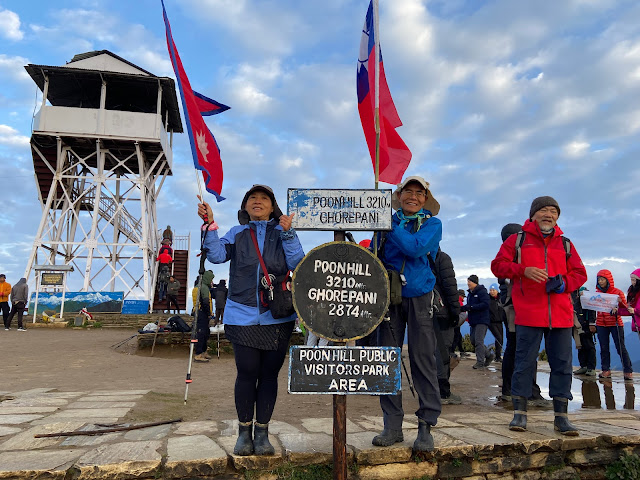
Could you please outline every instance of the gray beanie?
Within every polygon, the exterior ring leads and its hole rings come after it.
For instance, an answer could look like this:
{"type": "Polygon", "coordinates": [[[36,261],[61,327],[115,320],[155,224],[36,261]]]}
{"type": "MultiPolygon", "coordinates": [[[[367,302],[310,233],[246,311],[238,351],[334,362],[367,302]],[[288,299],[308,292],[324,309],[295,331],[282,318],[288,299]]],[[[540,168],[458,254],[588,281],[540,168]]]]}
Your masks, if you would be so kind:
{"type": "Polygon", "coordinates": [[[535,213],[539,210],[545,207],[550,206],[555,207],[558,211],[558,215],[560,215],[560,208],[558,203],[553,197],[549,196],[542,196],[534,199],[531,205],[529,217],[530,221],[535,213]]]}
{"type": "Polygon", "coordinates": [[[468,277],[468,280],[475,284],[479,284],[479,279],[477,275],[473,274],[468,277]]]}

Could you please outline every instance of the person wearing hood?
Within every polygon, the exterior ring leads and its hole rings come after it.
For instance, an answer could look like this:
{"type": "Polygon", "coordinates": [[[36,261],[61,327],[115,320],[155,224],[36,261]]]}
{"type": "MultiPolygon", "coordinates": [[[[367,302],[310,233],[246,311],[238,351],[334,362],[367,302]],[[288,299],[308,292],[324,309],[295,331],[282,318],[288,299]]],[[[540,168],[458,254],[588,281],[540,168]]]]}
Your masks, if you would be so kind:
{"type": "Polygon", "coordinates": [[[611,378],[610,363],[610,335],[613,339],[616,350],[622,361],[625,380],[632,380],[633,376],[633,371],[631,361],[625,345],[623,324],[621,316],[617,313],[619,308],[627,309],[627,303],[623,292],[614,286],[614,280],[610,270],[602,269],[597,274],[596,291],[609,294],[618,295],[618,307],[614,308],[610,313],[601,312],[597,312],[596,325],[590,327],[591,332],[597,332],[601,356],[601,367],[602,371],[599,375],[599,378],[611,378]]]}
{"type": "Polygon", "coordinates": [[[233,345],[237,374],[235,385],[235,401],[239,424],[239,435],[234,450],[234,455],[273,455],[275,451],[268,438],[268,424],[271,419],[277,396],[278,384],[278,374],[284,362],[296,317],[295,313],[283,318],[274,318],[268,306],[263,304],[260,298],[262,271],[258,254],[259,249],[269,275],[285,275],[289,271],[293,271],[304,256],[304,251],[292,224],[293,215],[284,215],[279,209],[272,189],[265,185],[253,185],[244,195],[238,215],[239,223],[221,238],[210,206],[204,202],[198,204],[198,215],[206,222],[203,226],[204,246],[207,250],[207,260],[218,265],[230,260],[228,294],[224,314],[225,336],[233,345]]]}
{"type": "MultiPolygon", "coordinates": [[[[210,334],[209,320],[211,316],[211,310],[212,300],[210,288],[215,274],[210,270],[206,270],[202,276],[202,283],[198,280],[194,289],[198,293],[194,293],[194,300],[199,302],[197,311],[196,324],[196,335],[197,343],[195,347],[195,352],[194,361],[199,362],[208,362],[211,357],[207,352],[208,348],[208,341],[210,334]]],[[[196,305],[194,304],[194,310],[196,305]]]]}
{"type": "Polygon", "coordinates": [[[173,233],[170,225],[167,225],[166,229],[164,230],[162,234],[163,240],[168,240],[168,245],[171,245],[173,240],[173,233]]]}
{"type": "Polygon", "coordinates": [[[215,311],[214,326],[220,325],[223,323],[224,315],[224,310],[228,294],[228,290],[226,285],[226,281],[227,280],[223,279],[214,287],[215,311]]]}
{"type": "Polygon", "coordinates": [[[28,286],[26,282],[26,278],[21,278],[13,287],[11,290],[11,302],[12,304],[11,311],[5,323],[5,330],[9,330],[13,318],[17,312],[18,320],[18,331],[26,331],[23,325],[23,316],[25,307],[28,301],[28,286]]]}
{"type": "Polygon", "coordinates": [[[494,354],[488,350],[484,343],[485,337],[490,324],[490,297],[484,285],[479,285],[479,279],[477,275],[472,275],[467,278],[468,291],[467,304],[460,308],[468,313],[468,321],[471,328],[470,334],[472,345],[474,346],[476,354],[476,362],[473,366],[474,369],[483,369],[489,365],[494,360],[494,354]]]}
{"type": "Polygon", "coordinates": [[[632,317],[632,331],[637,332],[640,338],[640,268],[633,271],[630,276],[631,284],[627,293],[627,299],[628,311],[632,317]]]}
{"type": "Polygon", "coordinates": [[[504,340],[504,331],[505,315],[503,307],[500,301],[499,294],[500,288],[497,283],[491,284],[489,289],[490,301],[490,321],[489,330],[494,337],[495,341],[495,362],[502,362],[502,355],[504,340]]]}
{"type": "Polygon", "coordinates": [[[9,327],[7,323],[7,320],[10,313],[9,298],[11,291],[11,286],[6,280],[5,274],[0,274],[0,310],[2,311],[3,319],[3,323],[6,330],[8,330],[9,327]]]}
{"type": "Polygon", "coordinates": [[[545,347],[551,372],[549,378],[549,395],[553,398],[554,418],[554,428],[562,434],[574,436],[579,434],[578,429],[568,420],[568,401],[573,398],[571,393],[572,373],[572,334],[574,313],[570,293],[585,283],[587,279],[586,269],[572,242],[564,236],[557,223],[560,213],[559,203],[549,195],[533,199],[529,213],[529,218],[522,227],[522,234],[512,234],[504,241],[491,265],[492,272],[499,278],[509,279],[512,284],[511,297],[515,313],[516,339],[515,365],[511,385],[514,416],[508,428],[515,431],[525,431],[527,422],[527,401],[532,393],[532,385],[542,338],[545,337],[545,347]]]}
{"type": "MultiPolygon", "coordinates": [[[[418,433],[412,449],[417,452],[434,450],[434,440],[429,429],[436,424],[441,411],[441,405],[436,363],[437,345],[433,312],[434,288],[437,280],[431,269],[428,254],[436,255],[442,236],[442,223],[436,216],[440,207],[429,189],[429,183],[419,176],[409,176],[401,182],[392,197],[392,208],[397,211],[392,217],[392,231],[376,237],[380,259],[386,268],[398,272],[403,280],[401,304],[389,306],[389,321],[382,322],[378,328],[378,346],[403,347],[406,330],[408,334],[408,350],[412,377],[419,404],[416,414],[418,421],[418,433]]],[[[380,401],[384,424],[383,431],[372,439],[373,446],[389,446],[404,441],[402,426],[404,416],[401,391],[396,395],[380,395],[380,401]]]]}

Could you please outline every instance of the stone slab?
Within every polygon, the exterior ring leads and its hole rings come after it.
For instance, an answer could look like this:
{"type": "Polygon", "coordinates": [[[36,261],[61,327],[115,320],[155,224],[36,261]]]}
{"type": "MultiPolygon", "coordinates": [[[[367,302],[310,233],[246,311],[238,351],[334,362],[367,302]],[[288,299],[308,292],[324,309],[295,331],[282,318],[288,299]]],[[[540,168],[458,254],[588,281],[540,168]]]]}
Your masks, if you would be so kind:
{"type": "Polygon", "coordinates": [[[238,456],[233,454],[233,450],[238,436],[232,437],[231,436],[219,437],[217,440],[227,454],[234,467],[239,470],[273,470],[286,462],[283,453],[283,448],[277,436],[270,435],[269,439],[275,450],[275,455],[271,456],[258,456],[254,455],[244,456],[238,456]]]}
{"type": "Polygon", "coordinates": [[[161,441],[142,441],[140,442],[125,442],[103,445],[87,452],[78,459],[76,465],[80,470],[80,478],[105,478],[134,478],[138,477],[145,478],[154,476],[154,471],[161,465],[161,456],[158,452],[162,445],[161,441]]]}
{"type": "Polygon", "coordinates": [[[52,406],[5,406],[3,405],[0,411],[3,415],[33,414],[45,413],[52,413],[58,410],[58,407],[52,406]]]}
{"type": "MultiPolygon", "coordinates": [[[[356,421],[359,426],[365,430],[376,431],[382,431],[384,424],[383,417],[379,416],[370,416],[364,415],[361,419],[356,421]]],[[[417,422],[410,421],[405,418],[403,421],[402,428],[404,430],[417,429],[417,422]]]]}
{"type": "Polygon", "coordinates": [[[88,401],[77,401],[67,406],[70,409],[98,409],[121,408],[131,408],[135,407],[136,401],[124,402],[110,402],[94,401],[96,402],[88,401]]]}
{"type": "Polygon", "coordinates": [[[95,402],[97,401],[102,402],[134,402],[142,398],[142,395],[128,395],[92,396],[90,395],[77,398],[77,402],[95,402]]]}
{"type": "Polygon", "coordinates": [[[120,418],[125,416],[131,409],[129,408],[105,408],[103,409],[68,409],[57,412],[55,417],[67,417],[74,418],[78,417],[87,418],[102,418],[106,417],[113,418],[120,418]]]}
{"type": "Polygon", "coordinates": [[[167,445],[167,460],[164,467],[163,478],[196,478],[211,477],[225,472],[228,461],[227,453],[217,444],[209,438],[203,435],[194,435],[169,438],[167,445]]]}
{"type": "Polygon", "coordinates": [[[94,396],[102,396],[123,395],[136,395],[141,396],[147,394],[152,390],[131,390],[113,391],[105,390],[103,391],[95,391],[90,393],[89,395],[94,396]]]}
{"type": "Polygon", "coordinates": [[[62,479],[66,472],[85,451],[82,449],[67,449],[56,451],[16,451],[0,453],[0,478],[15,478],[26,479],[41,478],[41,475],[49,473],[49,478],[56,478],[56,473],[60,473],[58,478],[62,479]],[[5,477],[1,472],[11,472],[11,477],[5,477]]]}
{"type": "MultiPolygon", "coordinates": [[[[333,418],[310,418],[302,420],[303,427],[308,431],[312,433],[325,433],[333,436],[333,418]]],[[[346,431],[349,433],[363,432],[362,428],[347,418],[346,423],[346,431]]]]}
{"type": "Polygon", "coordinates": [[[0,451],[19,450],[31,450],[58,445],[66,437],[34,438],[35,434],[44,434],[71,431],[75,431],[85,424],[81,422],[69,422],[63,423],[54,423],[32,427],[14,436],[0,444],[0,451]]]}
{"type": "Polygon", "coordinates": [[[376,447],[371,443],[373,438],[379,432],[360,432],[356,433],[347,433],[347,444],[354,452],[356,460],[359,465],[380,465],[388,463],[405,462],[410,460],[412,453],[412,443],[405,437],[404,442],[398,443],[390,447],[376,447]]]}
{"type": "Polygon", "coordinates": [[[463,442],[474,445],[505,445],[512,444],[513,440],[509,437],[483,431],[468,427],[464,427],[462,428],[441,428],[439,431],[449,436],[462,441],[463,442]]]}
{"type": "Polygon", "coordinates": [[[0,414],[0,425],[12,425],[26,423],[31,422],[35,420],[40,419],[44,417],[44,415],[38,414],[20,414],[10,415],[0,414]]]}
{"type": "MultiPolygon", "coordinates": [[[[73,421],[74,420],[84,423],[95,424],[115,424],[118,420],[118,418],[107,417],[103,418],[96,418],[80,416],[73,417],[73,421]]],[[[59,416],[56,414],[50,416],[38,419],[31,422],[31,425],[45,425],[51,423],[64,422],[69,422],[72,418],[65,416],[59,416]]]]}
{"type": "Polygon", "coordinates": [[[605,420],[602,420],[602,422],[608,424],[632,429],[636,430],[640,430],[640,420],[635,420],[615,419],[609,419],[605,420]]]}
{"type": "Polygon", "coordinates": [[[625,428],[621,426],[606,424],[607,423],[585,422],[576,422],[576,426],[581,430],[584,430],[602,435],[607,435],[617,437],[635,437],[640,438],[640,432],[632,428],[625,428]]]}
{"type": "MultiPolygon", "coordinates": [[[[326,434],[320,433],[310,433],[308,434],[281,434],[279,437],[285,451],[285,456],[288,461],[295,464],[304,464],[327,463],[333,460],[333,437],[326,434]]],[[[353,453],[347,448],[347,457],[352,457],[353,453]]]]}
{"type": "Polygon", "coordinates": [[[463,427],[465,426],[461,423],[456,422],[440,417],[437,421],[436,425],[432,427],[434,429],[446,427],[463,427]]]}
{"type": "Polygon", "coordinates": [[[166,425],[162,425],[133,430],[125,433],[124,438],[127,441],[154,440],[160,440],[166,437],[169,433],[171,429],[171,425],[167,424],[166,425]]]}
{"type": "Polygon", "coordinates": [[[14,397],[31,396],[45,394],[45,393],[50,392],[54,390],[54,388],[33,388],[35,389],[23,390],[25,391],[13,392],[9,394],[14,397]]]}
{"type": "Polygon", "coordinates": [[[402,463],[381,465],[369,466],[365,466],[358,469],[358,478],[361,480],[395,480],[403,478],[432,478],[437,474],[438,466],[429,462],[411,463],[402,463]]]}
{"type": "Polygon", "coordinates": [[[173,433],[177,435],[198,435],[196,434],[213,435],[218,432],[217,423],[213,421],[194,421],[190,422],[182,422],[177,425],[173,433]]]}
{"type": "Polygon", "coordinates": [[[16,433],[18,433],[23,430],[20,428],[12,427],[0,426],[0,437],[5,436],[12,435],[16,433]]]}
{"type": "MultiPolygon", "coordinates": [[[[65,439],[60,444],[61,447],[75,446],[86,447],[92,447],[116,441],[121,441],[124,433],[118,432],[111,433],[107,433],[98,435],[84,436],[78,436],[60,437],[65,439]]],[[[99,428],[94,425],[86,425],[79,430],[95,430],[99,428]]]]}
{"type": "Polygon", "coordinates": [[[63,398],[44,396],[25,396],[2,402],[2,409],[9,407],[30,407],[53,406],[59,407],[60,406],[64,406],[68,404],[68,400],[63,398]]]}

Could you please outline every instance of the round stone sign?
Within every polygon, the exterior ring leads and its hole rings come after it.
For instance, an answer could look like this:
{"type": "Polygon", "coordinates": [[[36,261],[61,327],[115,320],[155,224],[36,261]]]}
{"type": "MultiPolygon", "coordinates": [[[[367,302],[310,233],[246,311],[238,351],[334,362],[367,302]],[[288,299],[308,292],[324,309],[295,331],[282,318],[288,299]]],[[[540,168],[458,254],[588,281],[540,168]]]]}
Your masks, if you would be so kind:
{"type": "Polygon", "coordinates": [[[342,242],[330,242],[315,248],[308,253],[296,268],[293,276],[292,289],[294,307],[301,321],[314,333],[329,340],[343,342],[364,337],[373,331],[381,321],[388,308],[389,300],[389,290],[388,275],[382,263],[368,250],[354,243],[342,242]]]}

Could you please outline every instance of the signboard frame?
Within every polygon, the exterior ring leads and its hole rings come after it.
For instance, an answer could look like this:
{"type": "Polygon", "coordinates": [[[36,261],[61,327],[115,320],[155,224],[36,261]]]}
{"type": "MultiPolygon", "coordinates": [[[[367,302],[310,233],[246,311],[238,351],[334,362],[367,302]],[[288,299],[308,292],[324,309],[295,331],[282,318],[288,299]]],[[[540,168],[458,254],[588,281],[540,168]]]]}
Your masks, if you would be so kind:
{"type": "Polygon", "coordinates": [[[64,279],[65,273],[61,272],[40,272],[40,286],[56,286],[64,284],[64,279]]]}

